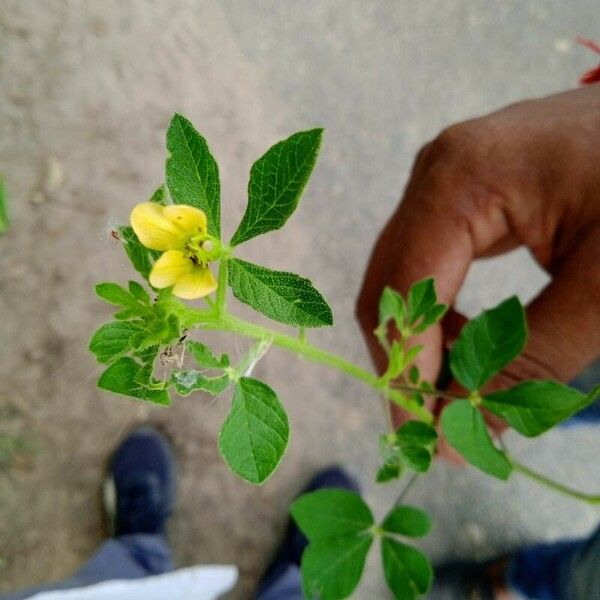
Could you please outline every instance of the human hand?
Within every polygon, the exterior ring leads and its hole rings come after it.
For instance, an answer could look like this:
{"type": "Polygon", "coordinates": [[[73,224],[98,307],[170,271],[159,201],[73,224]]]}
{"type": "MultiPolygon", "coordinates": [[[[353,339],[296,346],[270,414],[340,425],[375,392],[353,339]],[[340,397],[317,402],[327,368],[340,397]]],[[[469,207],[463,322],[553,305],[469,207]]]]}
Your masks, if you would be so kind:
{"type": "MultiPolygon", "coordinates": [[[[419,151],[403,200],[378,238],[369,263],[357,305],[357,315],[376,366],[383,370],[388,360],[373,334],[378,320],[378,299],[386,284],[404,294],[413,282],[431,275],[435,278],[439,300],[452,306],[473,260],[497,255],[521,246],[527,247],[540,265],[550,274],[552,281],[528,307],[529,341],[522,355],[491,381],[487,389],[498,389],[532,377],[569,380],[600,355],[600,84],[540,99],[524,101],[491,114],[449,127],[419,151]]],[[[423,377],[434,382],[441,367],[443,350],[456,335],[464,319],[451,310],[447,319],[426,332],[418,342],[426,344],[418,362],[423,377]]],[[[404,419],[394,406],[396,424],[404,419]]],[[[502,429],[501,423],[493,423],[496,429],[502,429]]]]}

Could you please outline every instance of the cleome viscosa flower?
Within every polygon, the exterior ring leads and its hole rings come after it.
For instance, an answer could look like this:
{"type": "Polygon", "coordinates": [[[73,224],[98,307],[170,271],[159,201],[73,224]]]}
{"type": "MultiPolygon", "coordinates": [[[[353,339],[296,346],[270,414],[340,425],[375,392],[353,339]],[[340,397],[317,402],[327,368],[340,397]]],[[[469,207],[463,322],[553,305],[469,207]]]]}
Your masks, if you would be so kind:
{"type": "Polygon", "coordinates": [[[133,209],[130,216],[132,228],[143,245],[150,249],[164,252],[154,264],[149,276],[150,285],[158,289],[172,287],[172,294],[183,299],[196,299],[209,295],[217,289],[217,281],[208,267],[209,263],[220,258],[222,251],[220,241],[209,235],[207,229],[207,218],[203,210],[187,205],[162,205],[150,202],[137,204],[133,209]]]}

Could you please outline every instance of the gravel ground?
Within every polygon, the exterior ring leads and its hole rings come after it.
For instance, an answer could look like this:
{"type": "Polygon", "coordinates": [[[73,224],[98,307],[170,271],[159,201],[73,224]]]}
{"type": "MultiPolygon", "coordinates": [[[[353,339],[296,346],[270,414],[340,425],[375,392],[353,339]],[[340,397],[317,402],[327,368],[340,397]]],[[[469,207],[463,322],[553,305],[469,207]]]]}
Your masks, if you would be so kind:
{"type": "MultiPolygon", "coordinates": [[[[353,305],[373,238],[397,202],[416,150],[443,126],[529,96],[541,95],[573,86],[579,73],[593,64],[593,57],[572,43],[575,35],[599,36],[600,14],[594,0],[510,0],[493,4],[483,0],[346,2],[130,0],[0,0],[0,170],[5,173],[11,196],[12,228],[0,241],[0,398],[5,427],[25,435],[36,450],[19,460],[10,475],[0,477],[0,551],[7,561],[0,573],[0,591],[66,576],[91,553],[104,536],[99,491],[103,469],[112,448],[131,427],[142,422],[158,423],[173,439],[180,463],[180,497],[170,534],[179,564],[233,562],[240,566],[241,581],[231,598],[246,598],[268,561],[286,521],[286,506],[315,469],[332,461],[346,464],[365,484],[367,497],[381,514],[396,492],[370,484],[377,457],[376,437],[384,421],[376,399],[358,383],[274,351],[258,372],[279,391],[289,410],[293,436],[287,459],[277,474],[258,491],[234,479],[217,456],[216,435],[228,403],[199,396],[180,400],[168,411],[97,391],[93,382],[99,371],[85,348],[90,334],[110,313],[92,294],[92,284],[103,279],[124,280],[130,274],[124,256],[109,234],[112,225],[125,221],[133,203],[145,199],[162,179],[164,135],[170,115],[177,110],[189,116],[205,134],[221,167],[225,230],[231,232],[243,212],[248,166],[272,143],[295,130],[320,125],[328,129],[318,168],[300,209],[288,229],[248,244],[247,258],[309,275],[335,308],[337,328],[315,334],[316,341],[364,364],[369,364],[353,315],[353,305]]],[[[416,486],[410,497],[436,514],[436,530],[423,544],[436,560],[460,556],[489,556],[528,541],[583,534],[596,524],[599,513],[540,490],[517,477],[504,487],[472,470],[436,464],[430,477],[416,486]]],[[[506,440],[517,455],[572,484],[589,489],[597,488],[600,441],[592,428],[557,431],[540,441],[506,440]]],[[[473,266],[460,305],[471,314],[515,292],[528,300],[547,280],[523,251],[473,266]]],[[[373,558],[356,598],[386,598],[373,558]]],[[[215,344],[240,354],[245,346],[216,335],[215,344]]]]}

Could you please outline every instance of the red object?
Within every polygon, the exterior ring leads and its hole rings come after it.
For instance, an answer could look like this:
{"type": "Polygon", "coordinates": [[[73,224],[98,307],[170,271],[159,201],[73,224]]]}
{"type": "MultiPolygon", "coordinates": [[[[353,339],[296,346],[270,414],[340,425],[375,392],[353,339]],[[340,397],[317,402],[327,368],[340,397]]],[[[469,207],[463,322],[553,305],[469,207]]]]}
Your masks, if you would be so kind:
{"type": "MultiPolygon", "coordinates": [[[[600,82],[600,64],[598,66],[587,71],[581,76],[580,81],[581,84],[584,85],[600,82]]],[[[577,42],[582,45],[586,47],[599,54],[600,54],[600,45],[592,40],[579,37],[581,38],[577,38],[577,42]]]]}

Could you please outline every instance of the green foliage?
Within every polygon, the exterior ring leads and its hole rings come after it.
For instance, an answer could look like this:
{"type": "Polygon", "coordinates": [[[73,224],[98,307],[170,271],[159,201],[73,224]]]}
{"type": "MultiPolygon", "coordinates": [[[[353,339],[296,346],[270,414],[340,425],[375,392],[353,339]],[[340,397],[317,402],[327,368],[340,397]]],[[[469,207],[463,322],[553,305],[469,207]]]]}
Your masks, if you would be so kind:
{"type": "Polygon", "coordinates": [[[386,371],[382,376],[382,381],[390,382],[397,378],[416,358],[423,348],[423,346],[418,344],[406,349],[405,349],[403,344],[394,340],[390,350],[388,367],[386,371]]]}
{"type": "Polygon", "coordinates": [[[124,246],[126,252],[134,268],[147,280],[154,262],[161,253],[149,249],[142,245],[131,226],[120,226],[118,229],[119,235],[124,246]]]}
{"type": "Polygon", "coordinates": [[[8,214],[6,189],[3,178],[0,174],[0,234],[1,234],[7,231],[9,223],[8,214]]]}
{"type": "Polygon", "coordinates": [[[369,508],[358,494],[343,489],[323,489],[301,496],[290,506],[290,511],[299,528],[304,532],[310,543],[303,555],[301,567],[304,592],[307,598],[318,598],[322,600],[334,600],[347,597],[353,592],[361,577],[366,557],[373,539],[370,529],[374,524],[373,516],[369,508]]]}
{"type": "Polygon", "coordinates": [[[167,204],[167,194],[166,189],[164,184],[163,184],[157,188],[149,200],[150,202],[159,204],[163,206],[167,204]]]}
{"type": "Polygon", "coordinates": [[[220,184],[218,166],[210,152],[206,141],[194,128],[189,120],[176,113],[171,120],[167,134],[167,149],[170,155],[166,162],[166,182],[171,198],[175,204],[185,204],[197,207],[206,213],[208,221],[208,231],[212,235],[220,239],[220,184]]]}
{"type": "Polygon", "coordinates": [[[140,326],[137,322],[131,321],[114,321],[102,325],[94,334],[89,343],[89,350],[95,355],[98,362],[108,364],[131,350],[131,338],[133,334],[140,332],[140,326]]]}
{"type": "Polygon", "coordinates": [[[371,510],[358,494],[347,490],[330,488],[319,490],[302,495],[290,505],[290,512],[297,525],[310,541],[324,538],[358,534],[365,531],[375,523],[371,510]]]}
{"type": "Polygon", "coordinates": [[[98,381],[98,387],[112,392],[163,405],[170,405],[169,395],[165,389],[152,389],[137,382],[143,369],[142,365],[130,357],[122,357],[111,364],[103,373],[98,381]]]}
{"type": "Polygon", "coordinates": [[[411,537],[422,537],[428,534],[432,525],[429,516],[423,511],[415,507],[404,505],[394,507],[385,518],[381,526],[385,532],[411,537]]]}
{"type": "Polygon", "coordinates": [[[406,300],[396,291],[389,287],[384,288],[379,303],[379,324],[374,333],[384,348],[389,349],[387,339],[389,322],[393,322],[403,338],[423,332],[442,318],[447,309],[446,305],[437,303],[437,296],[433,279],[427,278],[412,285],[408,292],[406,300]]]}
{"type": "Polygon", "coordinates": [[[241,222],[231,241],[231,245],[235,246],[261,234],[281,228],[296,209],[299,199],[314,167],[322,138],[322,128],[296,133],[272,147],[252,166],[248,188],[248,205],[241,222]]]}
{"type": "Polygon", "coordinates": [[[204,391],[214,396],[219,394],[225,390],[230,384],[230,380],[228,375],[214,376],[207,376],[196,370],[178,370],[171,373],[171,380],[178,394],[182,396],[187,396],[196,391],[204,391]]]}
{"type": "Polygon", "coordinates": [[[224,369],[230,365],[229,357],[225,354],[223,354],[219,357],[215,356],[209,347],[197,341],[188,341],[186,347],[191,353],[198,364],[202,367],[212,369],[224,369]]]}
{"type": "Polygon", "coordinates": [[[114,316],[119,319],[128,319],[134,317],[140,317],[145,316],[148,312],[148,307],[147,303],[140,300],[128,290],[115,283],[107,282],[96,285],[95,291],[98,296],[111,304],[122,307],[122,309],[114,316]]]}
{"type": "Polygon", "coordinates": [[[512,466],[505,454],[494,446],[481,413],[466,400],[457,400],[448,405],[442,413],[441,422],[444,435],[450,445],[454,448],[470,463],[482,471],[505,481],[511,473],[512,466]]]}
{"type": "Polygon", "coordinates": [[[271,270],[239,259],[229,259],[229,275],[228,282],[236,298],[259,312],[272,319],[290,326],[309,327],[319,327],[333,324],[333,316],[329,306],[321,294],[314,288],[309,280],[292,273],[271,270]]]}
{"type": "Polygon", "coordinates": [[[412,285],[409,291],[407,301],[407,320],[409,325],[415,324],[419,317],[423,316],[436,304],[437,298],[433,278],[428,278],[417,282],[412,285]]]}
{"type": "Polygon", "coordinates": [[[373,535],[366,533],[359,535],[319,539],[312,541],[303,553],[301,564],[303,591],[306,598],[324,600],[336,600],[348,597],[354,590],[358,584],[362,575],[366,558],[373,541],[373,535]]]}
{"type": "Polygon", "coordinates": [[[386,580],[395,597],[399,600],[412,600],[421,595],[426,594],[430,587],[433,579],[433,571],[430,563],[426,556],[413,547],[389,538],[383,538],[381,542],[383,567],[386,580]]]}
{"type": "Polygon", "coordinates": [[[527,329],[524,310],[518,298],[513,296],[492,309],[484,311],[482,314],[465,325],[450,352],[450,367],[453,375],[464,387],[471,391],[479,390],[492,377],[519,355],[525,346],[527,335],[527,329]]]}
{"type": "Polygon", "coordinates": [[[574,389],[554,381],[526,381],[514,387],[489,394],[483,399],[483,405],[491,412],[503,418],[515,429],[524,435],[530,437],[538,436],[581,410],[594,400],[594,396],[587,396],[574,389]]]}
{"type": "MultiPolygon", "coordinates": [[[[219,434],[219,452],[232,471],[251,484],[263,484],[279,465],[290,439],[287,414],[275,392],[264,383],[247,376],[273,343],[357,378],[423,421],[411,421],[380,438],[382,464],[376,478],[380,482],[399,478],[407,468],[421,474],[430,468],[438,437],[431,424],[435,417],[424,405],[423,395],[439,393],[430,382],[423,380],[415,361],[422,348],[409,339],[441,320],[448,307],[439,303],[433,279],[427,278],[413,284],[404,298],[392,288],[384,288],[379,305],[379,324],[374,332],[389,357],[386,371],[380,378],[343,358],[312,345],[305,336],[305,328],[332,325],[333,315],[326,301],[308,280],[292,273],[275,271],[232,257],[237,245],[283,226],[295,210],[318,156],[322,129],[300,132],[274,146],[251,167],[247,209],[229,246],[216,242],[210,260],[222,260],[216,298],[206,298],[202,308],[192,308],[173,296],[169,289],[157,291],[131,280],[126,287],[110,282],[98,284],[96,293],[117,308],[114,319],[98,328],[90,341],[90,349],[100,363],[107,365],[97,384],[103,389],[168,406],[170,388],[184,397],[198,390],[218,395],[235,381],[232,405],[219,434]],[[254,339],[253,347],[232,367],[228,355],[217,355],[201,341],[186,341],[191,328],[227,331],[254,339]],[[299,328],[298,338],[241,320],[227,311],[226,285],[232,288],[234,297],[275,321],[299,328]],[[186,349],[198,368],[182,368],[186,349]],[[160,356],[161,380],[153,377],[160,356]],[[391,325],[396,329],[392,340],[388,339],[391,325]]],[[[523,350],[527,335],[524,310],[515,296],[467,323],[451,350],[448,365],[455,379],[471,392],[467,399],[455,400],[442,411],[441,428],[449,443],[477,468],[500,479],[507,479],[513,468],[550,487],[594,504],[600,498],[573,491],[522,466],[495,446],[479,409],[481,404],[528,437],[541,434],[591,403],[600,389],[588,396],[552,381],[531,381],[481,397],[480,389],[523,350]]],[[[355,590],[375,535],[380,538],[385,579],[396,598],[413,599],[429,591],[433,568],[422,552],[398,539],[425,536],[432,526],[428,515],[414,506],[395,506],[376,527],[372,512],[358,494],[343,490],[327,489],[304,495],[291,505],[291,514],[310,541],[302,560],[302,580],[306,597],[330,600],[347,597],[355,590]]],[[[220,187],[218,167],[204,139],[186,118],[176,114],[170,124],[167,136],[166,184],[159,187],[149,201],[163,205],[173,202],[198,207],[206,213],[210,235],[220,239],[220,187]]],[[[147,280],[159,253],[143,247],[130,226],[117,229],[134,268],[147,280]]],[[[6,226],[5,193],[0,180],[0,233],[6,226]]]]}
{"type": "Polygon", "coordinates": [[[430,467],[437,440],[437,434],[434,428],[424,423],[417,421],[408,421],[395,432],[381,436],[380,441],[380,448],[383,464],[377,472],[376,479],[377,483],[384,483],[397,478],[401,475],[405,467],[420,473],[426,472],[430,467]]]}
{"type": "Polygon", "coordinates": [[[274,471],[279,464],[286,450],[289,438],[289,427],[287,415],[276,394],[269,386],[253,378],[241,377],[236,387],[231,410],[221,427],[218,444],[220,453],[231,470],[243,479],[257,485],[262,484],[274,471]]]}
{"type": "Polygon", "coordinates": [[[402,328],[404,324],[407,309],[404,300],[400,294],[391,288],[386,286],[381,295],[379,305],[379,321],[381,325],[387,325],[389,321],[393,320],[399,330],[402,328]]]}

